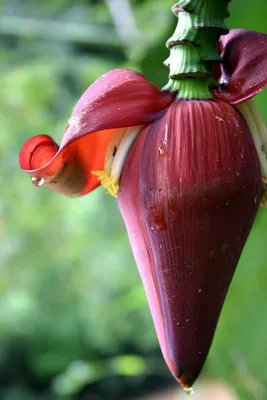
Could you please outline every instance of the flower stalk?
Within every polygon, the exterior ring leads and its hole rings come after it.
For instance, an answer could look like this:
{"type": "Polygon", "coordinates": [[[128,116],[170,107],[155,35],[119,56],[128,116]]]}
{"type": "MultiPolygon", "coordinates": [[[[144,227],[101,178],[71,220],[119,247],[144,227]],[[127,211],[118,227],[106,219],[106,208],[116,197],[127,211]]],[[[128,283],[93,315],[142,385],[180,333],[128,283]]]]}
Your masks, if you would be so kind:
{"type": "Polygon", "coordinates": [[[213,97],[208,87],[216,84],[211,71],[211,65],[222,60],[217,51],[216,44],[220,36],[229,33],[223,19],[229,16],[228,9],[229,0],[219,0],[215,2],[212,0],[181,0],[172,7],[172,11],[178,18],[178,23],[175,31],[171,38],[167,41],[166,45],[170,50],[170,55],[164,64],[170,68],[169,81],[163,89],[171,91],[178,91],[179,99],[208,99],[213,97]]]}

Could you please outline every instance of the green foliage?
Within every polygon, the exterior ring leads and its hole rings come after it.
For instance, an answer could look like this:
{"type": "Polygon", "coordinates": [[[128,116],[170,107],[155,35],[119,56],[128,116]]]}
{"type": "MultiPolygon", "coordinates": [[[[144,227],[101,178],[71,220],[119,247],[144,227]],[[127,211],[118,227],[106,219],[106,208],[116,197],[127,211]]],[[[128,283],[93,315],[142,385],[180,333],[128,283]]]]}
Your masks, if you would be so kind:
{"type": "MultiPolygon", "coordinates": [[[[168,69],[161,64],[169,56],[164,44],[177,22],[169,10],[173,1],[132,1],[138,31],[143,40],[124,41],[118,36],[105,3],[82,0],[74,2],[67,0],[38,2],[9,0],[0,2],[2,16],[0,53],[1,62],[0,73],[0,172],[1,176],[0,223],[0,398],[4,400],[49,400],[56,399],[73,400],[84,389],[90,399],[119,399],[120,388],[124,385],[128,388],[141,387],[143,377],[154,376],[162,380],[169,375],[161,357],[140,279],[130,249],[125,229],[115,200],[105,194],[101,188],[81,199],[67,199],[42,188],[36,189],[19,169],[17,160],[20,147],[25,140],[36,133],[48,133],[60,141],[72,108],[79,97],[89,84],[108,69],[127,66],[139,69],[149,78],[162,87],[167,81],[168,69]],[[64,24],[74,23],[66,38],[61,35],[64,24]],[[48,27],[46,35],[38,26],[38,21],[48,27]],[[29,18],[37,21],[30,32],[29,18]],[[13,16],[18,20],[4,19],[13,16]]],[[[222,377],[238,391],[243,400],[266,399],[265,336],[267,325],[265,315],[266,293],[266,242],[264,234],[267,221],[267,211],[261,209],[236,274],[222,315],[206,370],[206,375],[222,377]]],[[[264,9],[267,8],[265,0],[255,0],[252,8],[249,0],[233,0],[231,7],[233,14],[228,25],[256,29],[267,32],[264,9]]],[[[263,92],[256,101],[264,116],[267,96],[263,92]]]]}

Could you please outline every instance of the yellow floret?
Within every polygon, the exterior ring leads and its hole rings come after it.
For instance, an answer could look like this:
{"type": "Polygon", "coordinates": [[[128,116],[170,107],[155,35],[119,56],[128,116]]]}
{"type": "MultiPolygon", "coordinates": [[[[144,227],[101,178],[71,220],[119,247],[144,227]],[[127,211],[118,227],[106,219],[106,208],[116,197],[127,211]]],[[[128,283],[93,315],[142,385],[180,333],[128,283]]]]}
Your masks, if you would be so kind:
{"type": "Polygon", "coordinates": [[[117,180],[113,177],[106,171],[91,171],[92,174],[98,177],[98,179],[103,186],[109,194],[117,198],[119,189],[119,181],[117,180]]]}

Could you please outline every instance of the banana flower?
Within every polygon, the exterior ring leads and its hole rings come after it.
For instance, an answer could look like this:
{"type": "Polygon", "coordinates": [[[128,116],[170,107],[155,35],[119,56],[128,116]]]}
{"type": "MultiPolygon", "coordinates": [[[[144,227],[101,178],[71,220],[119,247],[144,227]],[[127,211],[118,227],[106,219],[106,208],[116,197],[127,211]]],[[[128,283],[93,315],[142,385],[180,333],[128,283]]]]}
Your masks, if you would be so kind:
{"type": "Polygon", "coordinates": [[[128,232],[130,242],[146,293],[162,353],[171,372],[185,389],[189,390],[199,374],[208,354],[223,303],[235,269],[251,228],[260,203],[266,203],[267,166],[267,131],[258,111],[250,99],[267,84],[267,35],[245,30],[233,30],[219,39],[218,46],[221,62],[213,65],[213,72],[218,84],[210,89],[212,99],[179,99],[179,93],[159,89],[137,72],[127,69],[119,69],[108,72],[95,81],[84,93],[74,108],[68,123],[60,146],[49,136],[42,134],[29,139],[21,149],[19,161],[21,167],[38,187],[42,185],[62,194],[73,197],[85,195],[102,184],[109,193],[118,198],[118,204],[128,232]]]}

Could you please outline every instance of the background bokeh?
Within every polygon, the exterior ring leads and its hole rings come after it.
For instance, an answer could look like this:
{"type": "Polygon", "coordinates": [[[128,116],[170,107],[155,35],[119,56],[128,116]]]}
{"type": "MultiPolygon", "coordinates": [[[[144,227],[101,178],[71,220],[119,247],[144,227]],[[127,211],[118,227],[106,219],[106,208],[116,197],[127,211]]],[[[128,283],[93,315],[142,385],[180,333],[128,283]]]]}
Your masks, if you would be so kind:
{"type": "MultiPolygon", "coordinates": [[[[105,194],[102,188],[83,198],[77,199],[64,198],[43,188],[34,187],[27,176],[20,171],[17,160],[20,147],[30,136],[39,133],[51,134],[59,142],[73,106],[82,93],[98,76],[112,68],[127,67],[138,70],[161,87],[167,82],[168,69],[161,64],[169,55],[164,43],[173,31],[177,21],[169,9],[175,0],[45,0],[0,0],[0,226],[0,400],[68,400],[81,399],[96,400],[137,398],[157,391],[160,399],[174,398],[159,394],[162,387],[174,386],[175,396],[179,396],[179,390],[162,360],[142,286],[130,249],[125,229],[115,200],[105,194]]],[[[266,237],[267,210],[260,210],[227,297],[210,355],[201,378],[226,383],[241,400],[267,400],[267,241],[266,237]]],[[[230,8],[232,16],[228,20],[229,27],[242,27],[267,33],[267,0],[233,0],[230,8]]],[[[267,91],[263,91],[255,100],[266,122],[267,91]]],[[[230,400],[227,394],[220,393],[218,400],[230,400]]],[[[205,399],[214,398],[208,394],[205,399]]]]}

